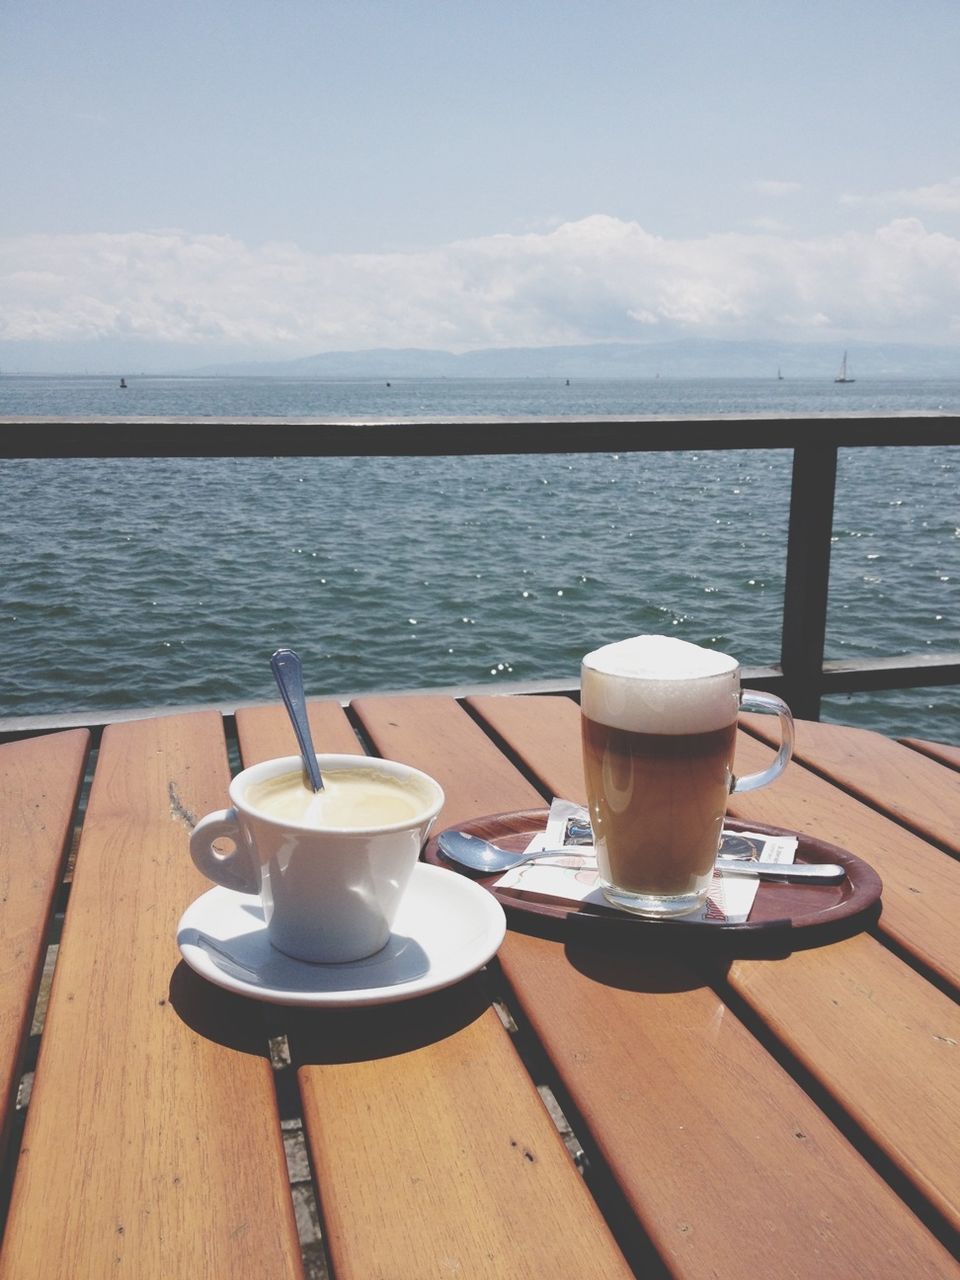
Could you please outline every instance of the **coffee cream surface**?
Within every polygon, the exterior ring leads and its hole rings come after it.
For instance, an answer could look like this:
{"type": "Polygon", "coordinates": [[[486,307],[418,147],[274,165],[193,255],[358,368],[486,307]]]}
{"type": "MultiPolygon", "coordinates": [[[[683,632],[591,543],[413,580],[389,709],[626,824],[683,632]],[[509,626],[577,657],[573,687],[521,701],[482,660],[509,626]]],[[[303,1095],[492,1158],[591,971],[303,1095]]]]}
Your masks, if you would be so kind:
{"type": "Polygon", "coordinates": [[[316,793],[307,785],[300,770],[250,784],[244,796],[249,805],[274,820],[321,829],[359,830],[405,823],[418,817],[430,806],[432,794],[415,779],[402,779],[388,773],[366,768],[325,770],[323,774],[324,789],[316,793]]]}

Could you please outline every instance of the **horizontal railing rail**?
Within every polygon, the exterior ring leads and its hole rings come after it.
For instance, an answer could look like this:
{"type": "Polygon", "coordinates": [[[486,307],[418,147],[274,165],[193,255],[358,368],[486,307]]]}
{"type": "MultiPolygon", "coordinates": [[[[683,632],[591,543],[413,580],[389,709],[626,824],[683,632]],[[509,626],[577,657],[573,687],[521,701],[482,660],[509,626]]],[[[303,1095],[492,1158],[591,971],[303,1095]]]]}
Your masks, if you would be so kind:
{"type": "Polygon", "coordinates": [[[540,453],[545,454],[704,450],[794,449],[810,445],[836,448],[889,446],[950,445],[960,444],[960,415],[919,414],[910,416],[765,418],[722,416],[711,418],[651,418],[527,420],[450,420],[439,422],[311,422],[268,419],[206,420],[171,418],[144,420],[27,419],[0,421],[0,458],[160,457],[443,456],[540,453]]]}
{"type": "MultiPolygon", "coordinates": [[[[754,686],[781,693],[801,718],[819,719],[822,697],[832,694],[960,684],[960,653],[902,655],[881,659],[825,660],[831,543],[839,449],[873,447],[960,446],[960,416],[921,414],[874,417],[714,418],[523,421],[477,420],[434,422],[310,422],[263,419],[232,421],[197,420],[105,421],[24,420],[0,422],[0,458],[141,458],[439,456],[783,449],[793,453],[780,661],[755,671],[754,686]]],[[[13,722],[0,722],[0,735],[13,722]]]]}

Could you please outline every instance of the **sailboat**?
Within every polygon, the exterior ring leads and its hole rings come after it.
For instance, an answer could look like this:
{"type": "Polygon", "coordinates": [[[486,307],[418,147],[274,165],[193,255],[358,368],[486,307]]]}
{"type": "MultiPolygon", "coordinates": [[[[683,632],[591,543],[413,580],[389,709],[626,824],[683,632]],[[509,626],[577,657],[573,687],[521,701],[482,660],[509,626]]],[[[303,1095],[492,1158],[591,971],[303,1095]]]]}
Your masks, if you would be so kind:
{"type": "Polygon", "coordinates": [[[834,379],[835,383],[853,383],[855,379],[848,376],[847,369],[847,351],[844,351],[843,357],[839,373],[834,379]]]}

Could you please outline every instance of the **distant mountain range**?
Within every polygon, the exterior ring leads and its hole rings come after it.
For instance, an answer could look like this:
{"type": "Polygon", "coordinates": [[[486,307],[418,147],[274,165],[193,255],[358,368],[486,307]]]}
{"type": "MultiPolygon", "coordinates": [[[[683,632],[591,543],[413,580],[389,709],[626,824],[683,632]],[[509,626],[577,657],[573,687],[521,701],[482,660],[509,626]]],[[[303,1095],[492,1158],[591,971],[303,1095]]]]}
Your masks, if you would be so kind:
{"type": "MultiPolygon", "coordinates": [[[[105,338],[88,342],[0,342],[0,373],[63,373],[222,376],[254,376],[344,378],[621,378],[776,378],[778,369],[784,378],[831,379],[839,370],[844,344],[838,341],[813,343],[717,340],[695,338],[643,343],[614,342],[561,346],[494,348],[457,353],[435,349],[399,348],[326,352],[294,359],[237,360],[237,348],[203,352],[208,363],[197,366],[199,348],[186,344],[163,344],[145,340],[105,338]]],[[[851,342],[849,346],[849,374],[858,381],[876,377],[960,377],[960,346],[851,342]]]]}
{"type": "MultiPolygon", "coordinates": [[[[253,376],[355,378],[361,377],[550,378],[759,377],[834,377],[844,352],[837,344],[811,344],[691,339],[649,344],[615,343],[563,346],[483,349],[461,353],[427,349],[380,349],[322,353],[293,360],[221,363],[183,371],[200,376],[253,376]]],[[[851,377],[960,377],[960,348],[917,346],[906,344],[859,344],[849,348],[849,372],[851,377]]]]}

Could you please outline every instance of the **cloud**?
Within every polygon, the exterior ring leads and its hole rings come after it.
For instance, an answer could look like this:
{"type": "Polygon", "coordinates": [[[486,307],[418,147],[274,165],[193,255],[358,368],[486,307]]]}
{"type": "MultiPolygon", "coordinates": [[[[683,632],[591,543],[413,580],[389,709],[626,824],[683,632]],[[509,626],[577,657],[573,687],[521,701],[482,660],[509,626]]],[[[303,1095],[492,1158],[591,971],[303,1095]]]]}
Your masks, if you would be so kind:
{"type": "Polygon", "coordinates": [[[656,236],[636,223],[599,214],[546,230],[465,240],[418,252],[322,255],[279,241],[252,247],[230,236],[196,235],[180,230],[80,235],[37,235],[0,241],[0,341],[64,342],[121,339],[220,351],[229,348],[241,355],[293,356],[329,350],[416,346],[451,350],[687,336],[801,339],[805,337],[943,342],[960,338],[960,239],[927,230],[917,218],[899,218],[873,231],[804,238],[770,230],[682,239],[656,236]]]}
{"type": "Polygon", "coordinates": [[[776,197],[781,197],[795,194],[802,190],[802,184],[794,181],[767,179],[758,179],[749,184],[751,190],[762,195],[776,197]]]}
{"type": "Polygon", "coordinates": [[[790,230],[789,225],[781,219],[759,215],[750,218],[746,224],[753,229],[760,232],[780,234],[787,234],[790,230]]]}
{"type": "Polygon", "coordinates": [[[929,212],[942,212],[955,213],[960,212],[960,176],[942,182],[910,189],[902,189],[864,195],[848,194],[841,195],[841,203],[849,205],[874,205],[895,206],[929,212]]]}

